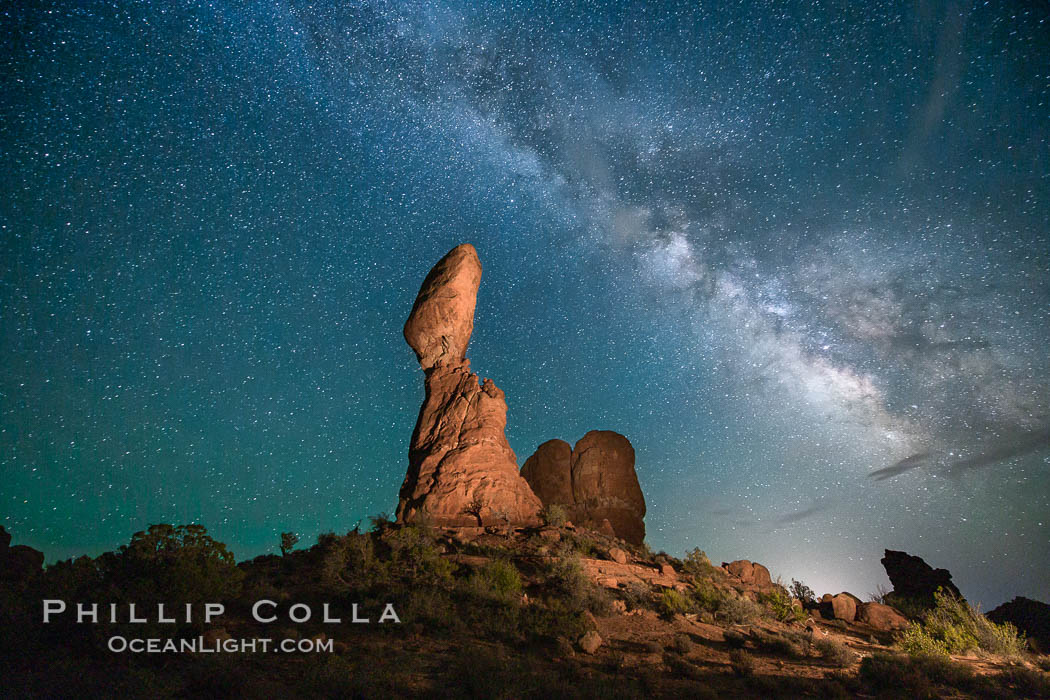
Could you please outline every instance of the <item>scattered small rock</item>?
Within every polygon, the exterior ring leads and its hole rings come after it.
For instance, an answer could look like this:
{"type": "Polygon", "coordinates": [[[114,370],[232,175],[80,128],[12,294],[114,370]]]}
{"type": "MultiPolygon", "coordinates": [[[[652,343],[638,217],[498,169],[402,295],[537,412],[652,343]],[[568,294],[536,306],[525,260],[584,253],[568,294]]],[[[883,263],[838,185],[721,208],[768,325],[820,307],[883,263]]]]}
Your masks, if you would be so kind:
{"type": "Polygon", "coordinates": [[[603,642],[601,637],[596,631],[592,630],[583,634],[579,640],[579,645],[582,650],[589,654],[594,654],[601,646],[603,642]]]}

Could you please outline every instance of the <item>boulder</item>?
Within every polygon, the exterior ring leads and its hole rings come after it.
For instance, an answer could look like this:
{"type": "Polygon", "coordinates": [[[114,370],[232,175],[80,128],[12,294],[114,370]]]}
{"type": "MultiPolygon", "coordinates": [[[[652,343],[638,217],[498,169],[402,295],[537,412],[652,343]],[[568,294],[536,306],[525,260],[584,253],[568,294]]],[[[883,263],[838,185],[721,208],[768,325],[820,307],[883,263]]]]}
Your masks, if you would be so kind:
{"type": "Polygon", "coordinates": [[[767,587],[772,586],[772,582],[770,573],[768,569],[762,565],[757,563],[752,563],[753,570],[752,583],[758,586],[767,587]]]}
{"type": "Polygon", "coordinates": [[[619,548],[611,548],[609,551],[609,556],[611,560],[616,562],[620,564],[626,564],[628,560],[628,556],[626,552],[619,548]]]}
{"type": "Polygon", "coordinates": [[[946,592],[961,598],[960,590],[952,583],[951,574],[945,569],[933,569],[921,557],[910,555],[904,552],[887,549],[881,561],[893,586],[893,595],[930,603],[932,605],[934,592],[940,587],[946,592]]]}
{"type": "Polygon", "coordinates": [[[480,284],[482,268],[477,252],[471,244],[463,244],[454,248],[433,267],[423,282],[404,328],[404,337],[415,353],[420,364],[425,371],[442,362],[456,364],[465,359],[467,346],[472,335],[477,292],[480,284]]]}
{"type": "Polygon", "coordinates": [[[601,646],[603,642],[602,638],[597,632],[592,630],[587,632],[580,637],[579,641],[579,645],[582,650],[589,654],[595,654],[601,646]]]}
{"type": "Polygon", "coordinates": [[[635,469],[635,451],[627,438],[613,431],[589,431],[571,450],[565,441],[551,440],[543,443],[525,463],[520,472],[544,505],[563,505],[573,521],[581,526],[640,545],[645,537],[644,518],[646,507],[635,469]]]}
{"type": "Polygon", "coordinates": [[[841,593],[832,597],[830,602],[834,618],[848,622],[853,622],[857,614],[857,603],[853,597],[845,593],[841,593]]]}
{"type": "Polygon", "coordinates": [[[906,628],[909,624],[907,618],[890,606],[875,602],[861,603],[857,609],[856,617],[857,621],[862,622],[877,630],[884,631],[889,631],[906,628]]]}
{"type": "Polygon", "coordinates": [[[449,252],[427,275],[404,330],[405,339],[415,352],[425,374],[425,396],[410,443],[408,470],[400,491],[396,520],[409,523],[423,518],[438,526],[498,526],[539,524],[540,501],[517,471],[517,459],[505,436],[507,408],[504,393],[489,379],[480,382],[464,355],[472,332],[476,294],[482,270],[474,248],[465,243],[449,252]]]}
{"type": "Polygon", "coordinates": [[[754,579],[754,565],[748,560],[737,560],[730,563],[723,563],[722,567],[732,576],[739,579],[743,583],[751,583],[754,579]]]}

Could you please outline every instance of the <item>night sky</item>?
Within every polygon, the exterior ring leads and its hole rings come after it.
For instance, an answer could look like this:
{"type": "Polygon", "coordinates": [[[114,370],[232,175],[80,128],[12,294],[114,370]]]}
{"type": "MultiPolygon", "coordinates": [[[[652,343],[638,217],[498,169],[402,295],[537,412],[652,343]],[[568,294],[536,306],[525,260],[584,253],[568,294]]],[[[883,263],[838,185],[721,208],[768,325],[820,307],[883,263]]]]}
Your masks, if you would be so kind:
{"type": "Polygon", "coordinates": [[[648,543],[676,555],[700,546],[717,562],[748,557],[822,592],[848,590],[862,597],[887,581],[879,563],[883,548],[903,549],[951,571],[963,594],[989,608],[1017,594],[1050,600],[1050,8],[1041,3],[752,3],[434,4],[332,2],[6,3],[2,12],[0,120],[0,525],[53,559],[112,549],[152,522],[201,522],[241,558],[276,550],[279,532],[346,531],[371,514],[394,511],[424,378],[400,331],[426,271],[452,246],[473,242],[485,266],[469,358],[507,393],[510,441],[521,463],[547,438],[575,441],[590,429],[618,430],[632,441],[647,502],[648,543]]]}

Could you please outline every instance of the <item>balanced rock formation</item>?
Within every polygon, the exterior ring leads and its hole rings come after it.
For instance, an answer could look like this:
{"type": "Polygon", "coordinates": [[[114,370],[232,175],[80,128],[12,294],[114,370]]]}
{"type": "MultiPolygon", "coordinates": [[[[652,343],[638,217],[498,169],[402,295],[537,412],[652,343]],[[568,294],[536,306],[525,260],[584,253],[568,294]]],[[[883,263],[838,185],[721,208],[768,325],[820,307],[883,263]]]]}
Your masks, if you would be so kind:
{"type": "Polygon", "coordinates": [[[893,586],[892,597],[902,597],[932,605],[934,593],[940,588],[945,592],[961,598],[960,590],[952,583],[951,574],[945,569],[933,569],[921,557],[910,555],[904,552],[887,549],[881,561],[893,586]]]}
{"type": "Polygon", "coordinates": [[[465,355],[473,329],[474,312],[482,268],[474,247],[466,243],[453,249],[433,267],[423,283],[404,329],[404,336],[424,370],[426,395],[411,439],[408,470],[400,492],[396,520],[409,523],[424,517],[437,526],[483,525],[536,525],[541,503],[518,472],[516,457],[504,435],[507,408],[503,393],[489,378],[480,384],[465,355]]]}
{"type": "Polygon", "coordinates": [[[646,507],[635,469],[635,452],[627,438],[613,431],[590,431],[571,448],[567,442],[555,439],[543,443],[522,467],[521,474],[545,506],[555,504],[565,507],[573,523],[594,530],[610,527],[615,536],[635,544],[642,544],[645,536],[644,518],[646,507]]]}

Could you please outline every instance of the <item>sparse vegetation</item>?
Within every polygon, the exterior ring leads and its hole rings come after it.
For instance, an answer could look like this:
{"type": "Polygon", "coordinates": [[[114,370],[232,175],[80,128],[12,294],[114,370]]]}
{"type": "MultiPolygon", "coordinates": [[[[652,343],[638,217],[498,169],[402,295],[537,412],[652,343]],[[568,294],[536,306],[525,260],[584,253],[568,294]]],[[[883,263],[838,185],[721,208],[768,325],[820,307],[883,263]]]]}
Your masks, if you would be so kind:
{"type": "Polygon", "coordinates": [[[695,548],[687,553],[682,563],[682,568],[685,573],[699,579],[712,578],[720,574],[722,570],[713,565],[706,553],[698,548],[695,548]]]}
{"type": "Polygon", "coordinates": [[[736,649],[730,652],[730,661],[731,667],[735,675],[739,677],[749,677],[754,673],[755,663],[753,657],[747,652],[742,649],[736,649]]]}
{"type": "Polygon", "coordinates": [[[299,536],[293,532],[285,532],[280,534],[280,549],[282,556],[287,556],[294,548],[299,541],[299,536]]]}
{"type": "Polygon", "coordinates": [[[814,648],[826,662],[834,666],[842,668],[849,667],[857,656],[844,644],[829,638],[819,638],[813,644],[814,648]]]}
{"type": "Polygon", "coordinates": [[[914,622],[897,637],[897,645],[901,650],[913,655],[945,656],[979,650],[989,653],[1014,657],[1024,653],[1026,646],[1025,639],[1010,622],[998,626],[964,601],[940,590],[934,594],[934,607],[926,612],[920,622],[914,622]]]}
{"type": "Polygon", "coordinates": [[[724,619],[731,624],[747,624],[753,622],[761,616],[763,612],[763,608],[757,604],[744,598],[738,598],[727,596],[720,604],[716,616],[724,619]]]}
{"type": "Polygon", "coordinates": [[[800,581],[792,578],[790,589],[790,594],[796,599],[805,604],[810,604],[815,602],[815,594],[812,589],[800,581]]]}
{"type": "Polygon", "coordinates": [[[693,608],[689,599],[677,590],[666,588],[662,590],[657,603],[658,612],[665,618],[672,618],[677,614],[684,614],[692,612],[693,608]]]}
{"type": "Polygon", "coordinates": [[[489,562],[473,572],[471,582],[474,588],[482,594],[505,600],[512,600],[521,596],[522,589],[522,583],[520,575],[516,567],[508,561],[497,559],[489,562]]]}
{"type": "Polygon", "coordinates": [[[795,606],[788,590],[778,583],[771,592],[760,595],[761,602],[766,605],[775,619],[781,622],[805,622],[806,614],[803,608],[795,606]]]}
{"type": "Polygon", "coordinates": [[[552,503],[547,505],[541,510],[540,517],[545,525],[558,528],[564,527],[568,521],[568,515],[564,506],[552,503]]]}

